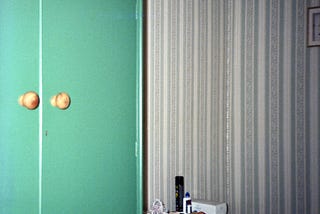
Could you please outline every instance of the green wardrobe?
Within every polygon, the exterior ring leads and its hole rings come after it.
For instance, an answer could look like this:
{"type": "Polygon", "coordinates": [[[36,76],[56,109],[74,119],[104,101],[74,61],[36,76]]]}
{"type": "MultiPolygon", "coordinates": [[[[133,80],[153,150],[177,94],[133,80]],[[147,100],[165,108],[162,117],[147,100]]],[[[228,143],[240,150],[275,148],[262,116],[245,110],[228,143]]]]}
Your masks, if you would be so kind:
{"type": "Polygon", "coordinates": [[[142,0],[0,0],[0,213],[10,214],[29,213],[57,214],[64,213],[142,213],[142,188],[141,101],[142,19],[142,0]],[[34,91],[40,96],[40,103],[37,109],[30,110],[19,105],[18,98],[27,91],[34,91]],[[63,110],[51,105],[50,98],[61,92],[65,92],[70,96],[71,102],[70,106],[63,110]]]}

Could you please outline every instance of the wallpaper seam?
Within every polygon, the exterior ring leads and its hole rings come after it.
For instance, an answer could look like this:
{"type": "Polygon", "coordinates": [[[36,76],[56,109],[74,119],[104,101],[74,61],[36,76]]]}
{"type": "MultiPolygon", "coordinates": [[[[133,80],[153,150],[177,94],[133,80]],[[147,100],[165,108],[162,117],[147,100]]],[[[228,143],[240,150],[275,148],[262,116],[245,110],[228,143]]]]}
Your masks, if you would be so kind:
{"type": "Polygon", "coordinates": [[[278,100],[279,82],[278,83],[279,75],[278,71],[279,67],[279,54],[278,50],[279,42],[279,22],[278,24],[279,16],[279,2],[276,0],[272,0],[272,6],[271,11],[272,15],[271,20],[271,70],[270,68],[271,76],[271,81],[270,85],[271,93],[271,139],[271,192],[271,209],[272,213],[279,213],[279,178],[279,130],[279,104],[278,100]]]}
{"type": "Polygon", "coordinates": [[[245,60],[245,69],[246,73],[245,77],[246,89],[245,87],[246,98],[245,96],[246,102],[245,104],[246,108],[246,119],[245,121],[246,125],[245,142],[246,158],[245,162],[246,170],[246,212],[250,214],[253,209],[253,186],[252,188],[253,180],[253,157],[252,159],[253,153],[253,135],[252,137],[253,131],[253,108],[252,110],[253,103],[252,99],[253,95],[252,91],[253,87],[253,69],[252,60],[253,56],[252,52],[253,48],[252,44],[253,44],[253,1],[251,0],[247,0],[246,5],[246,41],[245,45],[246,45],[245,49],[246,53],[245,60]]]}
{"type": "MultiPolygon", "coordinates": [[[[283,117],[284,113],[284,88],[282,87],[284,84],[284,63],[279,63],[279,118],[279,171],[279,208],[280,212],[284,213],[285,211],[285,201],[284,203],[285,197],[284,195],[285,191],[285,184],[284,180],[285,176],[284,162],[284,133],[283,129],[284,119],[283,117]]],[[[283,32],[285,28],[284,25],[284,1],[280,1],[279,10],[279,45],[279,62],[284,62],[284,49],[283,44],[285,43],[284,36],[284,32],[283,32]]]]}
{"type": "MultiPolygon", "coordinates": [[[[225,118],[226,122],[225,132],[226,138],[225,150],[226,154],[226,170],[225,174],[226,178],[226,187],[225,191],[226,193],[226,197],[225,195],[226,201],[232,202],[231,199],[232,180],[231,163],[232,144],[231,131],[232,133],[231,127],[232,113],[230,108],[232,101],[231,102],[232,94],[231,85],[232,81],[231,76],[232,60],[231,47],[233,43],[232,40],[232,14],[233,16],[232,9],[233,5],[231,0],[228,0],[227,3],[227,33],[226,31],[227,36],[227,40],[226,44],[227,48],[226,53],[226,81],[226,88],[225,86],[226,94],[226,102],[225,100],[226,109],[225,107],[226,114],[225,118]]],[[[229,208],[231,212],[232,210],[232,204],[231,202],[229,208]]]]}
{"type": "Polygon", "coordinates": [[[260,18],[259,9],[259,1],[254,1],[254,7],[253,15],[254,19],[253,24],[254,28],[253,33],[253,38],[254,42],[253,46],[253,57],[254,55],[253,62],[253,73],[254,75],[253,80],[254,84],[253,89],[254,94],[253,99],[254,101],[253,106],[253,122],[254,126],[253,137],[253,166],[254,170],[253,179],[254,198],[253,205],[253,213],[259,213],[259,203],[260,199],[259,184],[259,154],[258,156],[259,150],[258,131],[259,127],[258,118],[258,95],[260,92],[258,85],[258,75],[260,71],[258,68],[258,61],[259,53],[258,44],[260,44],[259,35],[259,16],[260,18]]]}
{"type": "Polygon", "coordinates": [[[298,199],[297,208],[297,213],[304,213],[305,211],[305,170],[304,166],[305,146],[305,137],[304,133],[305,131],[304,126],[305,128],[304,120],[305,122],[304,109],[305,109],[304,104],[304,79],[305,81],[304,72],[305,68],[304,63],[304,57],[305,53],[304,44],[304,24],[305,26],[304,19],[304,9],[305,7],[304,0],[298,0],[298,6],[297,4],[298,11],[297,15],[298,19],[297,26],[297,41],[296,39],[297,45],[297,65],[296,63],[297,69],[297,162],[297,201],[298,199]]]}

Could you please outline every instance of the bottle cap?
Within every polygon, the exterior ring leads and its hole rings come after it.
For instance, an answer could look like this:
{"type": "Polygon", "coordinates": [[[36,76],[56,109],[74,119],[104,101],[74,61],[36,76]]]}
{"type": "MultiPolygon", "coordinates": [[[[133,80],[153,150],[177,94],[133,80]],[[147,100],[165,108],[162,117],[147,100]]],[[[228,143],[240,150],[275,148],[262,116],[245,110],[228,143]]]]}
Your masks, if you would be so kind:
{"type": "Polygon", "coordinates": [[[182,176],[176,176],[175,179],[176,183],[178,183],[183,184],[184,182],[184,177],[182,176]]]}

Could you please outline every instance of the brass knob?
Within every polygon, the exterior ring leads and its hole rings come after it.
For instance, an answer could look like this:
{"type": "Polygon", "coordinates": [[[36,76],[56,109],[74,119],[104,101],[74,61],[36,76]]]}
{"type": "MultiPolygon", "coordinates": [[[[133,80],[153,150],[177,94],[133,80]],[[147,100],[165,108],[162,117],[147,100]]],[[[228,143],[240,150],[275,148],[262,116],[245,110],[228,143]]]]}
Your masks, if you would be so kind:
{"type": "Polygon", "coordinates": [[[62,110],[63,110],[67,109],[70,105],[71,101],[70,97],[67,93],[63,92],[62,92],[58,93],[59,94],[53,96],[50,101],[52,106],[56,107],[62,110]]]}
{"type": "Polygon", "coordinates": [[[36,109],[39,105],[40,99],[37,93],[32,91],[30,91],[20,96],[18,101],[21,106],[25,107],[30,110],[32,110],[36,109]]]}

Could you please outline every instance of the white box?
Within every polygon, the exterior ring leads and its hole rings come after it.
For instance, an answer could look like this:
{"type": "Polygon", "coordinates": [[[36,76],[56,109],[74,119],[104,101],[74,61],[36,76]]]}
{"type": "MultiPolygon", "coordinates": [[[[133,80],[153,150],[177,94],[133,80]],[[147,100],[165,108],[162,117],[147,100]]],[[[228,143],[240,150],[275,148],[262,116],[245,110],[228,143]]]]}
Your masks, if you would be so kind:
{"type": "Polygon", "coordinates": [[[203,212],[207,214],[226,214],[227,212],[227,207],[226,203],[221,202],[217,202],[204,200],[193,200],[192,203],[192,208],[193,212],[203,212]]]}

